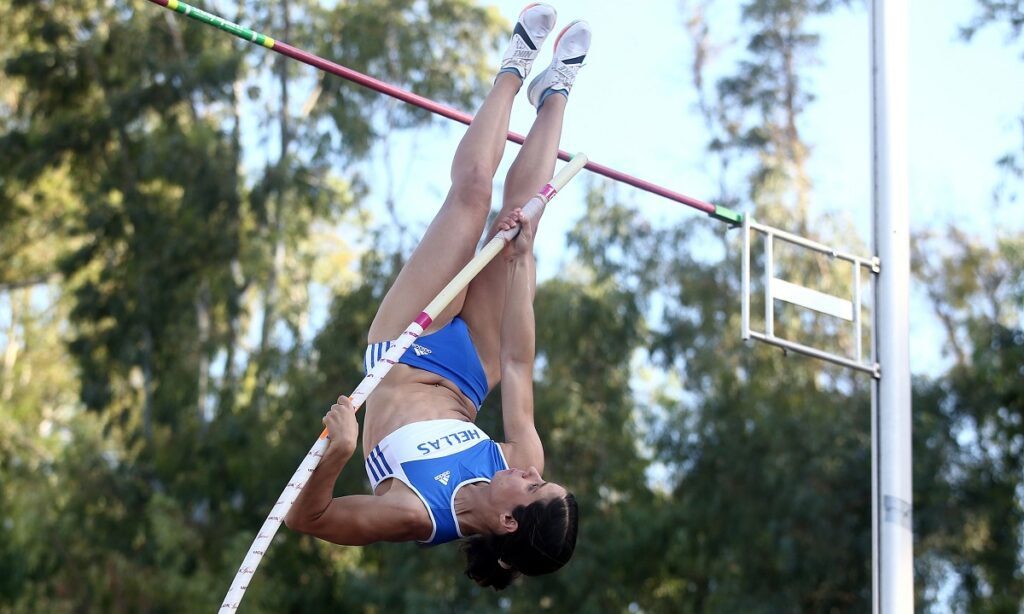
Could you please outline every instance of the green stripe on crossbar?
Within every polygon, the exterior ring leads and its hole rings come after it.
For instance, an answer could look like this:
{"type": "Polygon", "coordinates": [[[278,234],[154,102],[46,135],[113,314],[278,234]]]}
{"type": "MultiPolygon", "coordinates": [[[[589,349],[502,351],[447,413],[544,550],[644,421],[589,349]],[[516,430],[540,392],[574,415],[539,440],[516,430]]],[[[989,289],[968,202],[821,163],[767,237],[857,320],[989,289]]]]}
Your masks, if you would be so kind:
{"type": "Polygon", "coordinates": [[[739,225],[743,223],[743,214],[734,211],[722,206],[715,206],[715,211],[708,215],[714,218],[734,225],[739,225]]]}
{"type": "Polygon", "coordinates": [[[167,7],[194,19],[222,30],[249,41],[272,49],[275,42],[273,38],[228,21],[220,17],[196,8],[178,0],[168,0],[167,7]]]}

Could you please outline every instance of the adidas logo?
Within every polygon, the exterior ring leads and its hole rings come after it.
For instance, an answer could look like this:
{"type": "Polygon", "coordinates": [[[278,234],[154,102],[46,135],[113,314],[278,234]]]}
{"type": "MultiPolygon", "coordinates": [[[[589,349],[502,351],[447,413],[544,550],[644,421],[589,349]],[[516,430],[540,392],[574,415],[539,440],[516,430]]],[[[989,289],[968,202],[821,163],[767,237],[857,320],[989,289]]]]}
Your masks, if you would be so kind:
{"type": "Polygon", "coordinates": [[[413,343],[412,347],[417,356],[422,356],[433,353],[430,349],[413,343]]]}
{"type": "Polygon", "coordinates": [[[449,483],[451,475],[451,471],[444,471],[444,472],[434,477],[435,480],[446,486],[449,483]]]}

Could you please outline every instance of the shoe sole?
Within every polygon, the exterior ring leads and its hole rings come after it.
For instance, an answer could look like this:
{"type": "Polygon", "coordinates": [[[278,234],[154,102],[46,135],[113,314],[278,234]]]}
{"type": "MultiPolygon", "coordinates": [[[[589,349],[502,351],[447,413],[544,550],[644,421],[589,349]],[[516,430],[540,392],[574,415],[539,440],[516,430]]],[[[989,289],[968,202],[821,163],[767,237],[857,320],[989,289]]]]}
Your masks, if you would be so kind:
{"type": "MultiPolygon", "coordinates": [[[[539,6],[546,3],[539,2],[535,2],[526,5],[521,11],[517,18],[517,22],[521,23],[522,16],[530,9],[534,7],[539,6]]],[[[540,44],[538,44],[538,51],[540,47],[540,44]]],[[[554,11],[553,7],[550,8],[554,11]]],[[[557,18],[557,12],[556,14],[556,20],[557,18]]]]}
{"type": "Polygon", "coordinates": [[[524,13],[528,10],[532,8],[541,4],[542,3],[536,2],[538,3],[531,3],[525,6],[521,11],[519,15],[520,19],[524,13]]]}
{"type": "Polygon", "coordinates": [[[575,20],[566,26],[565,26],[556,38],[554,43],[553,50],[557,50],[559,42],[564,34],[571,28],[577,24],[582,22],[584,20],[575,20]]]}
{"type": "MultiPolygon", "coordinates": [[[[522,17],[525,12],[534,7],[546,4],[542,2],[534,2],[536,3],[531,3],[525,6],[521,11],[517,19],[517,20],[521,20],[522,17]]],[[[554,8],[549,6],[554,14],[557,21],[557,12],[554,8]]]]}

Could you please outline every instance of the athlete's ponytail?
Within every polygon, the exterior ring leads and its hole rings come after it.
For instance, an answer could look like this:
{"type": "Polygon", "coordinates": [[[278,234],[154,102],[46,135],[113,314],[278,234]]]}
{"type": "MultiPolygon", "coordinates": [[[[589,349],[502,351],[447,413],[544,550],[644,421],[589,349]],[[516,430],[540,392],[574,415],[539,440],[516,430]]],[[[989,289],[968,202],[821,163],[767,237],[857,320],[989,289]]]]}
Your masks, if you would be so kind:
{"type": "Polygon", "coordinates": [[[516,519],[518,526],[516,531],[502,535],[480,535],[470,538],[463,547],[467,560],[466,575],[482,586],[489,586],[497,590],[505,589],[514,578],[521,574],[535,576],[554,572],[567,563],[574,552],[578,528],[578,506],[572,494],[568,494],[564,497],[535,502],[527,506],[519,506],[512,511],[512,516],[516,519]]]}

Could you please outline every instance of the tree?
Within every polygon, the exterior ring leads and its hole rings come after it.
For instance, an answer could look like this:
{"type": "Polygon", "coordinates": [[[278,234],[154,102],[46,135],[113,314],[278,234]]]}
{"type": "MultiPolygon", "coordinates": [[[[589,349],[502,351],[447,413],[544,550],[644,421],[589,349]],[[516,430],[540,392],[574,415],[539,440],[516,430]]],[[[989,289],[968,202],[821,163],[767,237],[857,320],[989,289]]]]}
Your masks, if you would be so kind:
{"type": "MultiPolygon", "coordinates": [[[[986,29],[1007,29],[1006,39],[1009,44],[1021,41],[1021,35],[1024,30],[1024,0],[976,0],[976,5],[979,10],[973,19],[961,29],[960,33],[964,40],[969,41],[979,32],[986,29]]],[[[996,162],[1003,172],[1003,181],[994,188],[994,207],[1004,206],[1011,214],[1020,197],[1020,186],[1024,176],[1024,111],[1018,121],[1020,141],[1016,151],[1006,152],[996,162]]],[[[1020,57],[1024,60],[1024,49],[1020,57]]]]}
{"type": "Polygon", "coordinates": [[[920,379],[915,387],[916,428],[923,428],[918,445],[941,449],[940,462],[915,470],[915,494],[924,492],[920,533],[919,566],[932,583],[956,581],[953,603],[967,611],[1015,612],[1024,604],[1024,578],[1021,574],[1024,509],[1020,495],[1024,480],[1020,449],[1024,441],[1024,388],[1019,365],[1024,364],[1024,330],[1019,307],[1024,299],[1024,236],[1020,233],[1001,239],[992,247],[952,229],[945,238],[919,237],[914,254],[916,276],[926,285],[937,315],[947,332],[946,347],[955,360],[943,377],[920,379]]]}
{"type": "MultiPolygon", "coordinates": [[[[80,384],[66,387],[77,398],[51,437],[18,440],[48,420],[52,410],[21,412],[19,426],[3,437],[16,453],[3,467],[3,516],[23,547],[3,549],[4,602],[16,610],[85,608],[118,611],[207,609],[219,601],[256,527],[284,484],[308,437],[285,437],[317,420],[287,420],[308,407],[325,405],[338,391],[310,401],[304,389],[315,361],[308,337],[310,274],[327,257],[351,263],[351,247],[314,245],[313,237],[339,223],[358,228],[366,219],[352,211],[365,191],[351,167],[389,126],[365,133],[379,115],[375,106],[337,103],[350,93],[338,85],[297,114],[288,95],[259,87],[268,82],[267,54],[156,8],[96,0],[69,8],[49,2],[7,1],[0,30],[14,44],[4,48],[0,185],[1,289],[13,321],[2,340],[14,366],[3,371],[4,406],[39,394],[38,387],[60,373],[80,384]],[[247,125],[250,105],[266,104],[281,146],[262,176],[250,172],[260,124],[247,125]],[[52,291],[59,309],[44,320],[20,294],[20,287],[52,291]],[[27,455],[39,444],[56,448],[44,463],[54,486],[42,489],[25,467],[44,462],[27,455]],[[49,347],[29,347],[31,318],[46,322],[49,347]],[[269,328],[263,342],[251,348],[248,331],[260,314],[269,328]],[[32,364],[43,365],[27,386],[17,374],[32,364]],[[32,517],[24,512],[49,497],[49,511],[32,517]],[[53,535],[73,535],[54,548],[53,535]]],[[[440,99],[471,100],[478,96],[480,50],[492,43],[494,15],[459,0],[429,3],[350,2],[325,11],[296,1],[285,4],[241,3],[237,15],[293,28],[294,41],[333,41],[341,23],[347,28],[339,61],[374,63],[395,51],[358,27],[372,21],[391,25],[390,40],[412,44],[400,56],[404,70],[440,99]],[[440,56],[411,52],[451,34],[468,39],[473,42],[440,56]],[[473,79],[450,74],[450,65],[461,65],[473,79]]],[[[335,554],[295,539],[276,556],[296,564],[271,569],[250,597],[250,608],[278,611],[292,603],[331,595],[335,589],[323,582],[301,597],[287,590],[335,554]]],[[[276,83],[282,90],[293,76],[291,66],[277,65],[276,83]]],[[[409,117],[402,127],[425,122],[423,114],[409,117]]]]}

